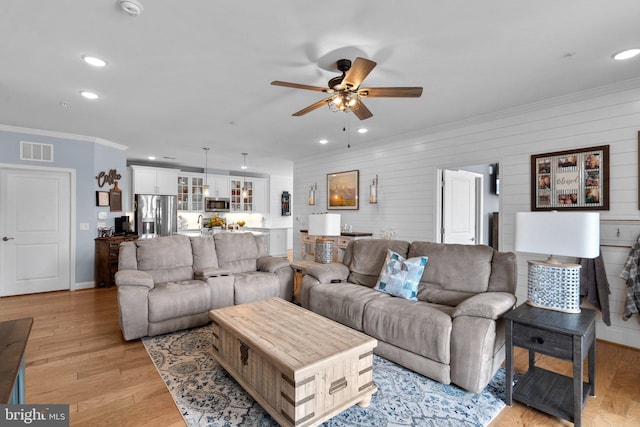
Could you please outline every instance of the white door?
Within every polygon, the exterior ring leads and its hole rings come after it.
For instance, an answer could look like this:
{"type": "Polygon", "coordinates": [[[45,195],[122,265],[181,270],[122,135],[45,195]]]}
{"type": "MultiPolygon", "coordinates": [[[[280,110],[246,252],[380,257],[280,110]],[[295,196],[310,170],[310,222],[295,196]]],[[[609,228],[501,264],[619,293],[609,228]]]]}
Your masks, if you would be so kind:
{"type": "Polygon", "coordinates": [[[71,271],[70,237],[71,233],[71,177],[69,172],[25,169],[8,169],[0,169],[0,264],[0,296],[16,295],[58,290],[70,289],[71,271]]]}
{"type": "Polygon", "coordinates": [[[443,228],[442,242],[447,243],[470,244],[477,244],[476,221],[477,215],[476,210],[477,206],[476,201],[476,180],[477,174],[465,171],[443,170],[443,228]]]}

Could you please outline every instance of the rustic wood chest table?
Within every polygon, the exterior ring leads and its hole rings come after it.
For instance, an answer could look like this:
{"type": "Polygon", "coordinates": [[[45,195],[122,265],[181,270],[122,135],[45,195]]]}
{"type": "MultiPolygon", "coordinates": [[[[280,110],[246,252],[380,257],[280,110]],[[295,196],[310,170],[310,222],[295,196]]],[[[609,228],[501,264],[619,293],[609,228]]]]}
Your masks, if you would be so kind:
{"type": "Polygon", "coordinates": [[[366,408],[370,403],[372,395],[377,389],[372,377],[373,349],[378,343],[375,339],[331,320],[278,298],[227,307],[210,311],[209,315],[213,322],[214,357],[263,408],[280,424],[286,426],[310,426],[317,425],[355,404],[366,408]]]}

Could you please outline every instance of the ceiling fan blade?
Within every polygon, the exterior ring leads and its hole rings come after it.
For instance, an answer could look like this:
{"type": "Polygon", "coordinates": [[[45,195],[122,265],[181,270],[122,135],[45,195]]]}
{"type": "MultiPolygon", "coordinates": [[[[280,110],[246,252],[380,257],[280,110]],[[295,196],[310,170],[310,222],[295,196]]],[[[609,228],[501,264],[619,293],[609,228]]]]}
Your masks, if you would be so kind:
{"type": "Polygon", "coordinates": [[[291,115],[296,117],[304,115],[325,105],[331,100],[331,97],[330,97],[319,101],[295,113],[291,115]]]}
{"type": "Polygon", "coordinates": [[[385,88],[365,88],[358,90],[358,95],[364,97],[391,97],[416,98],[422,95],[423,87],[387,87],[385,88]]]}
{"type": "Polygon", "coordinates": [[[361,120],[364,120],[373,116],[372,112],[366,107],[362,101],[359,102],[359,107],[356,109],[351,111],[361,120]]]}
{"type": "Polygon", "coordinates": [[[335,90],[325,87],[321,87],[301,84],[293,83],[278,81],[272,81],[271,85],[287,87],[299,89],[303,89],[307,90],[318,91],[328,93],[333,93],[335,90]]]}
{"type": "Polygon", "coordinates": [[[353,63],[351,67],[347,72],[342,82],[342,85],[351,90],[356,90],[360,86],[362,82],[375,67],[377,63],[373,61],[359,57],[357,57],[353,63]]]}

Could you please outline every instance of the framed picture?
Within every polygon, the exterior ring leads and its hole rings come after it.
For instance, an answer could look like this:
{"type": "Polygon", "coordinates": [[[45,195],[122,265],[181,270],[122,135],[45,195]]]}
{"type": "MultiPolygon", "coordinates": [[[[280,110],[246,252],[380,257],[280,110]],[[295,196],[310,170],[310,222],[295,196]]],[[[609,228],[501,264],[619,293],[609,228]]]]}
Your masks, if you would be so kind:
{"type": "Polygon", "coordinates": [[[558,210],[609,210],[609,145],[575,150],[563,151],[541,154],[531,156],[531,211],[558,210]]]}
{"type": "Polygon", "coordinates": [[[330,210],[359,210],[359,170],[351,171],[327,174],[327,208],[330,210]]]}
{"type": "Polygon", "coordinates": [[[96,206],[106,207],[111,205],[110,204],[109,193],[108,191],[96,191],[96,206]]]}

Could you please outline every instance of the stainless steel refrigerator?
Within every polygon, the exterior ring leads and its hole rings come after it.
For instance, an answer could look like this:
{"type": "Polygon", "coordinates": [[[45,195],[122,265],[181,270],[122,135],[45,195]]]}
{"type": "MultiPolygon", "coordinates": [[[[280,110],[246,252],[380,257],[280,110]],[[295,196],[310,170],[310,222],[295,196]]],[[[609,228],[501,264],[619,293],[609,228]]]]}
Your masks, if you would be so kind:
{"type": "Polygon", "coordinates": [[[140,238],[147,238],[177,234],[177,196],[163,195],[155,195],[135,194],[135,215],[136,221],[135,229],[140,238]]]}

